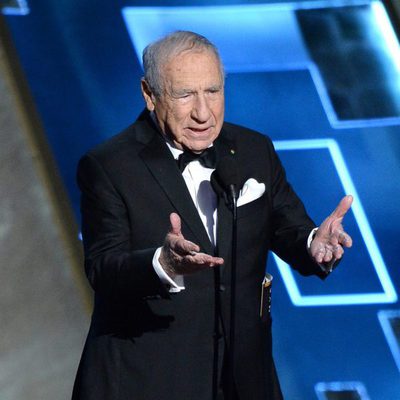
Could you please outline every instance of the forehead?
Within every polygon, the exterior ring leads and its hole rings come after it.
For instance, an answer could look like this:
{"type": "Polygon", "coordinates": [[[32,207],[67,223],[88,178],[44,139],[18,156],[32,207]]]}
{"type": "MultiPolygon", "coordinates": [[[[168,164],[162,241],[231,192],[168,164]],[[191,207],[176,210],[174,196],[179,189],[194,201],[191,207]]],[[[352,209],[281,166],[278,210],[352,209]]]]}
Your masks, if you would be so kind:
{"type": "Polygon", "coordinates": [[[196,51],[190,50],[188,51],[184,51],[175,56],[165,64],[162,70],[162,74],[164,81],[168,84],[175,86],[196,85],[196,84],[207,85],[219,85],[222,83],[221,68],[219,61],[214,53],[208,50],[196,51]]]}

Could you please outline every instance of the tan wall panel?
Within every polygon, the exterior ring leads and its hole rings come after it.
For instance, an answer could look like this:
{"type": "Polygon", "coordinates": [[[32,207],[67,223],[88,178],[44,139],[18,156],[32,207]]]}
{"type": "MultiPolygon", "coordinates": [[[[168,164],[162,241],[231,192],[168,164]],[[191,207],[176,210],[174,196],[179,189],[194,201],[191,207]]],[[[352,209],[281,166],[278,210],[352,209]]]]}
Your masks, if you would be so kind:
{"type": "Polygon", "coordinates": [[[2,284],[0,292],[0,400],[34,399],[41,400],[62,400],[70,398],[73,381],[88,326],[89,312],[81,274],[77,272],[80,264],[80,244],[77,240],[76,225],[50,156],[47,152],[40,125],[20,74],[4,24],[0,18],[0,199],[0,280],[2,284]]]}

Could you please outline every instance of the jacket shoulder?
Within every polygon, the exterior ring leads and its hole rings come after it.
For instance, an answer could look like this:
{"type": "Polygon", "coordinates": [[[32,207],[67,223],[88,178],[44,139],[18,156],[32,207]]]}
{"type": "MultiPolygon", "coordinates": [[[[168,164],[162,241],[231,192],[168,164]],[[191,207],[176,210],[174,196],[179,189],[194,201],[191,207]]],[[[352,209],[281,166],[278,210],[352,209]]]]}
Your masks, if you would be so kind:
{"type": "Polygon", "coordinates": [[[249,150],[262,151],[268,150],[269,151],[273,151],[273,144],[271,139],[269,136],[252,129],[239,125],[228,122],[224,122],[223,129],[226,135],[230,137],[236,142],[238,147],[243,148],[243,147],[249,150]]]}
{"type": "Polygon", "coordinates": [[[84,156],[88,156],[101,162],[105,162],[113,160],[118,160],[122,159],[126,156],[132,157],[132,155],[137,154],[154,136],[157,133],[149,118],[143,115],[143,112],[136,121],[117,134],[109,138],[88,151],[84,156]]]}
{"type": "Polygon", "coordinates": [[[242,140],[246,140],[260,142],[271,142],[271,138],[267,135],[250,128],[236,124],[228,122],[224,122],[223,126],[223,130],[225,130],[229,135],[233,135],[237,139],[242,140]]]}

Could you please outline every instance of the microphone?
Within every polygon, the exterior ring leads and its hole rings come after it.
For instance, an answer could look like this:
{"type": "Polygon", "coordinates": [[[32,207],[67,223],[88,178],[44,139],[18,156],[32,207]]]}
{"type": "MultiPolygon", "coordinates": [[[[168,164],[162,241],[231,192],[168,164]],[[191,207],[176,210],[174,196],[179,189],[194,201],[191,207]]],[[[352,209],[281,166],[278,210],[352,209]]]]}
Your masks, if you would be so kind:
{"type": "MultiPolygon", "coordinates": [[[[237,200],[238,196],[237,187],[240,187],[236,161],[231,155],[223,158],[218,162],[216,170],[212,173],[210,181],[212,186],[218,197],[223,197],[226,203],[232,212],[232,220],[231,273],[230,288],[229,337],[227,359],[228,374],[227,377],[227,399],[232,400],[235,398],[234,393],[234,372],[235,346],[236,288],[237,234],[237,200]]],[[[216,285],[216,299],[220,295],[218,290],[219,282],[219,276],[216,285]]]]}
{"type": "Polygon", "coordinates": [[[238,197],[238,194],[236,190],[238,186],[238,176],[236,160],[232,157],[228,156],[223,158],[218,162],[216,170],[212,173],[210,181],[213,189],[219,197],[224,197],[227,204],[231,205],[235,204],[238,197]]]}

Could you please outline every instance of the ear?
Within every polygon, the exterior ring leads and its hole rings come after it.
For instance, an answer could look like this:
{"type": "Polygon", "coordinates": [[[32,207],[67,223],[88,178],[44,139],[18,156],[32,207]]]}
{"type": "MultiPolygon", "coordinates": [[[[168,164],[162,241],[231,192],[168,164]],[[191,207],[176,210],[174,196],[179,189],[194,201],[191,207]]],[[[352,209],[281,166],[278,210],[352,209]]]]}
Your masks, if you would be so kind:
{"type": "Polygon", "coordinates": [[[142,94],[146,104],[147,109],[150,111],[154,111],[155,107],[155,102],[156,100],[154,95],[152,92],[150,87],[147,82],[143,77],[141,80],[141,88],[142,94]]]}

